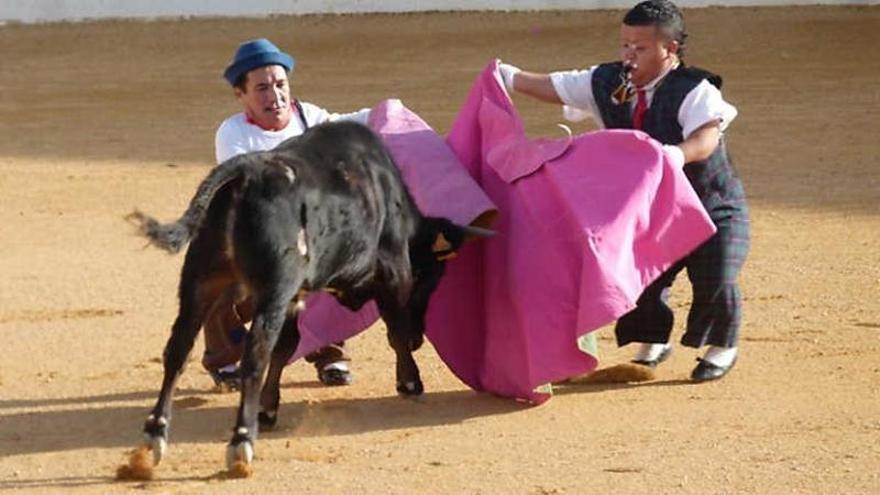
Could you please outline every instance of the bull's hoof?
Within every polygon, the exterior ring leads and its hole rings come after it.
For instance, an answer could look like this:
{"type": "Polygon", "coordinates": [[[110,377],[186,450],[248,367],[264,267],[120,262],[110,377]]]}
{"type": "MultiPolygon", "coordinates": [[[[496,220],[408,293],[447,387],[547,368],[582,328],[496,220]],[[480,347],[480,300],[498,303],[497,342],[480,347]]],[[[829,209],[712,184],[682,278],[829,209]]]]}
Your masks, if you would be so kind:
{"type": "Polygon", "coordinates": [[[151,442],[150,446],[153,456],[153,465],[155,466],[159,464],[164,457],[166,453],[167,449],[167,440],[162,437],[154,437],[151,442]]]}
{"type": "Polygon", "coordinates": [[[272,411],[261,411],[258,415],[258,419],[260,430],[265,431],[270,430],[274,428],[277,422],[277,409],[272,411]]]}
{"type": "Polygon", "coordinates": [[[423,384],[419,381],[412,381],[408,382],[399,382],[396,388],[398,392],[401,396],[408,397],[412,397],[419,396],[424,393],[424,389],[423,384]]]}
{"type": "Polygon", "coordinates": [[[248,440],[244,440],[237,443],[231,443],[227,446],[226,459],[227,469],[231,471],[239,469],[241,464],[248,465],[248,466],[252,464],[254,456],[254,451],[252,442],[248,440]]]}
{"type": "Polygon", "coordinates": [[[168,423],[165,417],[161,416],[157,418],[151,414],[146,420],[143,431],[144,435],[144,446],[152,451],[154,465],[158,465],[164,456],[167,450],[168,430],[168,423]]]}

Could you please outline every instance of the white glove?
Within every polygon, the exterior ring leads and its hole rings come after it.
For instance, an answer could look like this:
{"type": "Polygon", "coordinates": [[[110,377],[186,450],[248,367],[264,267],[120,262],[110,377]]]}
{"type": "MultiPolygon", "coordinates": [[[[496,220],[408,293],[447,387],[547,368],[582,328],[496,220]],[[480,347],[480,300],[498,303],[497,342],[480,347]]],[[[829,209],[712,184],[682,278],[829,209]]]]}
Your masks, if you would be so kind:
{"type": "Polygon", "coordinates": [[[514,81],[515,75],[522,71],[519,68],[509,64],[503,63],[499,63],[498,68],[499,73],[506,88],[508,92],[512,92],[514,89],[514,81]]]}
{"type": "Polygon", "coordinates": [[[664,144],[662,147],[664,153],[669,161],[675,166],[679,168],[683,168],[685,164],[685,158],[683,150],[679,147],[674,145],[668,145],[664,144]]]}

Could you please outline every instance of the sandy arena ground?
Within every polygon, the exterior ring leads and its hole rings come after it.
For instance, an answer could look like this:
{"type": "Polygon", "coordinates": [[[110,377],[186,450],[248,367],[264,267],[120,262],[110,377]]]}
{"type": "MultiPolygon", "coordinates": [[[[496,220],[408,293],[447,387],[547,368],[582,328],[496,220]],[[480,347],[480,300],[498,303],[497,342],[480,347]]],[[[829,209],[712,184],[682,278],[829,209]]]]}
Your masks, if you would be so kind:
{"type": "MultiPolygon", "coordinates": [[[[880,140],[879,8],[798,7],[794,8],[713,8],[686,12],[691,34],[688,61],[725,75],[725,95],[741,112],[728,137],[752,203],[753,249],[742,279],[747,301],[739,365],[727,379],[697,386],[687,380],[697,352],[679,347],[654,381],[638,385],[560,387],[555,398],[538,408],[471,392],[455,379],[428,345],[418,355],[428,392],[420,402],[404,401],[394,395],[391,352],[379,327],[351,341],[357,382],[346,388],[320,389],[309,366],[296,362],[285,373],[279,429],[261,436],[254,478],[229,481],[222,476],[224,447],[234,418],[237,395],[212,392],[211,381],[194,359],[179,386],[169,455],[151,483],[114,481],[115,469],[139,441],[141,424],[159,389],[161,351],[176,310],[176,285],[181,259],[145,247],[121,217],[135,205],[166,219],[175,218],[212,164],[213,129],[238,107],[219,74],[240,40],[265,35],[297,56],[294,91],[302,98],[335,110],[353,110],[392,96],[399,98],[445,133],[478,70],[495,55],[534,71],[568,68],[615,58],[619,12],[282,17],[265,20],[204,20],[0,26],[0,274],[0,490],[21,493],[523,493],[880,493],[880,140]]],[[[532,135],[553,135],[559,108],[517,99],[532,135]]],[[[626,361],[631,351],[616,349],[609,329],[599,332],[605,365],[626,361]]],[[[689,300],[684,280],[675,295],[680,318],[689,300]]]]}

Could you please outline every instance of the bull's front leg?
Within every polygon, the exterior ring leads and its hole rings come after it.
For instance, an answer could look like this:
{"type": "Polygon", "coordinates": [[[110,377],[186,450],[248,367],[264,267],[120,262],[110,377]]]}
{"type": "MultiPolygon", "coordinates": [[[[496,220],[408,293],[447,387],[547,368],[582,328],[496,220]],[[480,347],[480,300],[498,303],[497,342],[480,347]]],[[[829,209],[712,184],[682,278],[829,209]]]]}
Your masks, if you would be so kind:
{"type": "Polygon", "coordinates": [[[421,332],[415,331],[410,321],[409,313],[406,308],[396,303],[396,298],[392,302],[377,300],[381,315],[387,326],[389,343],[396,353],[396,390],[403,396],[418,396],[424,392],[424,387],[420,377],[420,373],[412,352],[420,347],[423,339],[421,332]]]}

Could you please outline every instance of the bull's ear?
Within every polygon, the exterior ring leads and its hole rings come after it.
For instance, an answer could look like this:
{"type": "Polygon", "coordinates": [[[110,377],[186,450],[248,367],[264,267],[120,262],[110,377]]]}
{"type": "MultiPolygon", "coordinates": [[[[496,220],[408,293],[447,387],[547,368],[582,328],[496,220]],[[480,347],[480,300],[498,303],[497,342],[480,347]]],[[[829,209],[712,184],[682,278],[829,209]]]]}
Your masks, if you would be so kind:
{"type": "Polygon", "coordinates": [[[456,256],[455,248],[446,237],[443,232],[438,232],[432,245],[432,252],[438,261],[444,261],[456,256]]]}
{"type": "Polygon", "coordinates": [[[452,244],[448,241],[443,232],[438,232],[432,245],[432,253],[439,254],[451,251],[453,248],[452,244]]]}
{"type": "Polygon", "coordinates": [[[438,261],[444,261],[456,256],[456,252],[461,246],[462,241],[478,238],[487,238],[495,235],[496,232],[488,229],[472,226],[461,226],[455,225],[458,232],[453,234],[454,243],[450,241],[442,231],[437,232],[436,236],[432,245],[432,252],[438,261]]]}

